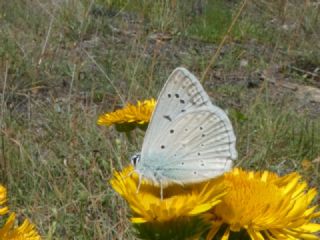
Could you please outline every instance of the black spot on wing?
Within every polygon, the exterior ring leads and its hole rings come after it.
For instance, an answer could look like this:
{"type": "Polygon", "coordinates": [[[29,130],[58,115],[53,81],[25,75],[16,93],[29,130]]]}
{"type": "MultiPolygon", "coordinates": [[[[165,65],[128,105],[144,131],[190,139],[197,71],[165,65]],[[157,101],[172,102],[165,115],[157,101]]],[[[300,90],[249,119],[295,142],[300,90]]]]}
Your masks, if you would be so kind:
{"type": "Polygon", "coordinates": [[[166,115],[162,116],[166,119],[170,121],[172,121],[171,117],[168,115],[166,115]]]}

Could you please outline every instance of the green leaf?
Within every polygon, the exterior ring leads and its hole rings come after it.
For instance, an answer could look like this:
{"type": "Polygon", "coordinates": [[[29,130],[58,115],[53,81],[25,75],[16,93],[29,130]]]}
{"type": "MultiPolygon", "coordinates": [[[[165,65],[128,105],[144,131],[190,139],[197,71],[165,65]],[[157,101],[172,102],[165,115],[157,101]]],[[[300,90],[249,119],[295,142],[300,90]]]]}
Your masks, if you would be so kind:
{"type": "Polygon", "coordinates": [[[115,124],[115,127],[118,132],[129,132],[135,129],[137,125],[136,123],[125,123],[121,124],[115,124]]]}
{"type": "Polygon", "coordinates": [[[201,219],[197,217],[191,218],[180,218],[172,221],[161,223],[151,223],[135,224],[133,225],[135,230],[136,235],[139,239],[148,240],[152,239],[155,240],[178,240],[195,239],[200,238],[200,236],[204,231],[208,229],[208,225],[204,223],[201,219]]]}

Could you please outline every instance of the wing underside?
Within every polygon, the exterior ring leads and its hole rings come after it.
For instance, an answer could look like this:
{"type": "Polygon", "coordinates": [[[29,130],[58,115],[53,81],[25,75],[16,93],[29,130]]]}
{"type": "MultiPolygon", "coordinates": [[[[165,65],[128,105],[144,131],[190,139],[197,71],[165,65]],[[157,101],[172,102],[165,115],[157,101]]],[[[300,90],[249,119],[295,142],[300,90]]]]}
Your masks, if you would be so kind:
{"type": "Polygon", "coordinates": [[[237,153],[235,149],[235,137],[232,126],[225,112],[212,104],[208,96],[197,79],[184,68],[178,68],[171,74],[159,96],[156,108],[151,119],[144,141],[141,154],[141,167],[148,168],[155,172],[154,174],[168,181],[184,182],[184,183],[201,181],[218,175],[230,169],[232,165],[232,160],[237,157],[237,153]]]}

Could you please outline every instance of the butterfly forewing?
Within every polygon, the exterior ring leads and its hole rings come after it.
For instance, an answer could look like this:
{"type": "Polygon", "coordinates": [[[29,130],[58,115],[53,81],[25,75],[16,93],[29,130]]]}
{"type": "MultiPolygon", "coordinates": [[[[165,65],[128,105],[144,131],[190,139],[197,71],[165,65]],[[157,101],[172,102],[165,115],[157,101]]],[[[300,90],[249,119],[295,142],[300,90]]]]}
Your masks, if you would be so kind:
{"type": "Polygon", "coordinates": [[[176,68],[173,72],[169,77],[158,98],[156,107],[153,114],[146,133],[143,144],[142,151],[142,156],[146,151],[150,150],[149,144],[158,140],[157,138],[161,138],[161,129],[165,128],[170,125],[179,115],[183,115],[187,112],[199,109],[199,107],[204,106],[211,102],[207,94],[206,94],[198,80],[187,70],[183,68],[176,68]]]}
{"type": "Polygon", "coordinates": [[[141,156],[140,169],[146,169],[153,174],[158,181],[167,182],[172,181],[182,183],[195,182],[205,180],[218,175],[230,169],[232,162],[237,156],[235,148],[235,138],[231,124],[226,114],[219,108],[213,105],[208,96],[197,79],[184,68],[177,68],[170,76],[161,92],[144,140],[141,156]]]}

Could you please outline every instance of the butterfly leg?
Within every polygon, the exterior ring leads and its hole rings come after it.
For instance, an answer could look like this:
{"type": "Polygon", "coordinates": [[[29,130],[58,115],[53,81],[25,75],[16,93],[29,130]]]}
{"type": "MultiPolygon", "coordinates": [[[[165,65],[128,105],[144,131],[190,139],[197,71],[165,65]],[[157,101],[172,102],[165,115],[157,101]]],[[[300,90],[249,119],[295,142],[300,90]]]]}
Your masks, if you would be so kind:
{"type": "Polygon", "coordinates": [[[139,191],[141,186],[142,178],[142,174],[139,174],[139,181],[136,193],[138,194],[139,191]]]}
{"type": "Polygon", "coordinates": [[[125,179],[132,176],[132,174],[136,171],[134,170],[130,172],[129,171],[128,175],[124,176],[123,179],[125,179]]]}
{"type": "Polygon", "coordinates": [[[163,199],[163,185],[161,181],[160,182],[160,192],[161,202],[163,199]]]}

